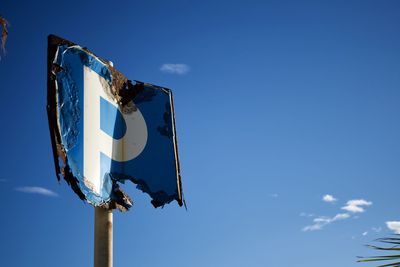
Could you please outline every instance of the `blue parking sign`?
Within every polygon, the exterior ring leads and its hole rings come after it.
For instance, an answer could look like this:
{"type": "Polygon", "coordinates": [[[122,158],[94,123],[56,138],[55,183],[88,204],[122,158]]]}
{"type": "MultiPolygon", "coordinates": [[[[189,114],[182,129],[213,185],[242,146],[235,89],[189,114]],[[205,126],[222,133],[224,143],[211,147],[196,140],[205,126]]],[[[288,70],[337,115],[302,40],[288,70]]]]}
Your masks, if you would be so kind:
{"type": "Polygon", "coordinates": [[[158,207],[176,200],[181,206],[183,202],[178,154],[172,93],[170,89],[137,81],[132,82],[119,72],[107,61],[98,57],[87,49],[50,34],[48,48],[48,102],[47,107],[57,178],[63,177],[78,196],[95,206],[102,206],[127,210],[133,205],[130,197],[122,191],[119,184],[129,180],[136,184],[139,189],[151,196],[153,206],[158,207]]]}

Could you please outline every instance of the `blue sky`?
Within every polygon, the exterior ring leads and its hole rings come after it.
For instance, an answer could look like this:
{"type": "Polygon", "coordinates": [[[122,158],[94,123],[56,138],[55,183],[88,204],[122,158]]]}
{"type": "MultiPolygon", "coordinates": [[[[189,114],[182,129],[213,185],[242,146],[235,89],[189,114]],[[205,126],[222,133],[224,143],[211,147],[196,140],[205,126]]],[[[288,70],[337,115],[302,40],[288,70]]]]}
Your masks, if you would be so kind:
{"type": "Polygon", "coordinates": [[[400,3],[396,1],[148,1],[52,1],[4,1],[0,2],[0,13],[10,21],[7,55],[0,61],[1,164],[0,183],[1,216],[0,255],[3,266],[91,266],[93,259],[93,208],[79,200],[64,181],[58,183],[55,176],[46,116],[46,71],[47,35],[53,33],[85,46],[100,56],[113,61],[114,66],[130,78],[165,86],[174,90],[177,125],[184,193],[188,206],[188,211],[173,203],[162,209],[153,209],[149,197],[128,184],[124,186],[136,203],[129,213],[114,213],[114,266],[211,266],[275,266],[326,266],[375,266],[356,262],[356,256],[375,254],[363,246],[376,238],[392,234],[400,225],[391,222],[400,221],[399,166],[400,154],[400,74],[400,3]]]}

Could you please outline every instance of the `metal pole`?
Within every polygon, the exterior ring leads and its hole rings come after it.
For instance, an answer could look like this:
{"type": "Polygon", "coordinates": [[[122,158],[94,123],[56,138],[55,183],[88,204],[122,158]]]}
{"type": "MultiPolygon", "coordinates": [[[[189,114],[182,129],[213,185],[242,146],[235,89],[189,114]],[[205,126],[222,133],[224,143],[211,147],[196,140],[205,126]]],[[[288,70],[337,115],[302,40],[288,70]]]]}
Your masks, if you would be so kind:
{"type": "Polygon", "coordinates": [[[95,216],[94,239],[94,267],[113,267],[113,217],[112,210],[108,210],[100,207],[95,207],[95,216]]]}
{"type": "MultiPolygon", "coordinates": [[[[106,209],[99,207],[95,207],[95,216],[94,239],[94,267],[113,267],[113,218],[112,209],[106,209]]],[[[113,62],[109,61],[109,65],[113,66],[113,62]]]]}

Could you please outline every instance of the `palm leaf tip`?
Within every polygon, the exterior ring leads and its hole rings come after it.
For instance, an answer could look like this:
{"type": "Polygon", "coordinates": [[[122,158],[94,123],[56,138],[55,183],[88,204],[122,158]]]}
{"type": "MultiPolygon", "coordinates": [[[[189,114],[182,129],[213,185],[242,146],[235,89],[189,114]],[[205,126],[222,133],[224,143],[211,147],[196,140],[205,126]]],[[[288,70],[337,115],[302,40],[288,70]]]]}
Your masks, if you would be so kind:
{"type": "MultiPolygon", "coordinates": [[[[398,252],[400,249],[399,244],[400,246],[400,237],[389,237],[385,238],[380,238],[374,241],[377,241],[387,245],[388,246],[383,246],[367,245],[367,248],[368,247],[375,250],[393,252],[398,252]]],[[[373,256],[371,257],[357,257],[360,259],[356,262],[366,262],[387,261],[393,261],[393,262],[386,264],[377,266],[380,267],[400,267],[400,262],[397,260],[400,260],[400,255],[398,254],[394,254],[392,255],[373,256]]]]}

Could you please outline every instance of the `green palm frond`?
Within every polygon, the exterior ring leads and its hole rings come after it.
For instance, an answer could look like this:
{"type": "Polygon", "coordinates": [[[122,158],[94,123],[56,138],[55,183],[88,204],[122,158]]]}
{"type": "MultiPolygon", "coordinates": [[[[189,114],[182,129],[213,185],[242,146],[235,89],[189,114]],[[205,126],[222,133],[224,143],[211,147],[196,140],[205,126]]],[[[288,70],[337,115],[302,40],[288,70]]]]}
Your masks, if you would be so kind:
{"type": "Polygon", "coordinates": [[[381,242],[381,243],[391,245],[389,246],[383,246],[367,245],[367,247],[377,250],[382,251],[386,251],[396,253],[393,255],[374,256],[370,257],[360,257],[361,259],[357,261],[360,262],[365,262],[386,261],[391,261],[393,262],[387,264],[376,266],[379,267],[400,267],[400,235],[395,235],[395,237],[390,237],[377,239],[376,241],[381,242]]]}

